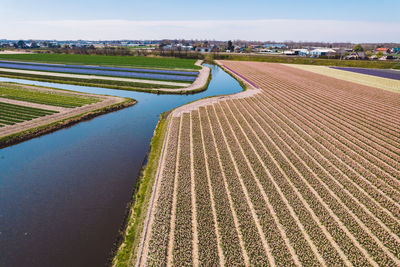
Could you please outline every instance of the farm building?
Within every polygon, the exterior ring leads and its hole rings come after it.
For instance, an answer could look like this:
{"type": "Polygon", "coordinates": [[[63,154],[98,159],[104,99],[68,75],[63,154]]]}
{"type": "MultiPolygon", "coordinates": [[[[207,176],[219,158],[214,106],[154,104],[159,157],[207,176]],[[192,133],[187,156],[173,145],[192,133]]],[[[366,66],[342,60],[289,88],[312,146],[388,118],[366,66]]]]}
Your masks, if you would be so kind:
{"type": "Polygon", "coordinates": [[[384,54],[389,54],[390,53],[390,49],[388,48],[377,48],[376,50],[375,48],[375,53],[382,52],[384,54]]]}
{"type": "Polygon", "coordinates": [[[310,55],[315,57],[326,56],[332,56],[336,54],[336,51],[332,49],[324,49],[319,48],[315,49],[311,51],[310,50],[310,55]]]}
{"type": "Polygon", "coordinates": [[[400,47],[396,47],[391,49],[391,53],[396,54],[396,53],[400,53],[400,47]]]}
{"type": "Polygon", "coordinates": [[[349,60],[358,59],[367,59],[367,55],[366,57],[365,52],[360,52],[354,51],[356,52],[353,52],[349,55],[345,56],[345,59],[349,60]]]}
{"type": "Polygon", "coordinates": [[[283,55],[284,54],[288,56],[296,55],[294,51],[290,50],[287,50],[283,51],[283,55]]]}
{"type": "Polygon", "coordinates": [[[265,46],[266,48],[275,49],[282,49],[286,48],[286,45],[284,44],[266,44],[265,46]]]}
{"type": "Polygon", "coordinates": [[[310,51],[307,49],[292,49],[292,50],[296,55],[301,56],[305,56],[310,54],[310,51]]]}
{"type": "Polygon", "coordinates": [[[195,51],[198,52],[211,52],[211,48],[209,47],[196,47],[195,51]]]}

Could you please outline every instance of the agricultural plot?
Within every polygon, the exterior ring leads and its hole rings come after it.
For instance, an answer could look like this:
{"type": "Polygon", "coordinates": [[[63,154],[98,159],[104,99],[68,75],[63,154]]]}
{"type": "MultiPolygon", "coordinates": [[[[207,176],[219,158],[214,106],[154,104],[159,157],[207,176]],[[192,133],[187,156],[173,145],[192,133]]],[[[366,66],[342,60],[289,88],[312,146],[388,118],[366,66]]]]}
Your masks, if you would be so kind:
{"type": "Polygon", "coordinates": [[[400,95],[392,92],[348,82],[282,65],[266,63],[222,61],[226,67],[243,76],[263,91],[254,96],[242,99],[229,98],[180,113],[173,112],[161,161],[154,199],[141,249],[137,257],[139,266],[191,265],[200,266],[232,265],[263,266],[400,266],[400,95]]]}
{"type": "Polygon", "coordinates": [[[0,83],[0,148],[6,146],[37,136],[41,135],[47,132],[56,130],[88,118],[135,104],[135,100],[117,97],[79,93],[63,90],[26,85],[6,83],[0,83]]]}
{"type": "MultiPolygon", "coordinates": [[[[335,78],[355,83],[369,86],[386,90],[394,92],[400,92],[400,80],[391,79],[375,76],[338,69],[333,68],[325,66],[306,65],[302,65],[290,64],[289,66],[300,69],[335,78]]],[[[396,71],[395,69],[391,71],[396,71]]]]}
{"type": "Polygon", "coordinates": [[[157,80],[174,81],[193,82],[196,78],[196,76],[183,75],[159,73],[141,72],[126,71],[112,70],[108,70],[83,68],[63,67],[52,65],[38,65],[26,64],[12,63],[0,62],[0,71],[2,68],[9,69],[28,70],[48,72],[66,73],[77,74],[92,75],[101,76],[120,77],[142,79],[157,80]]]}
{"type": "Polygon", "coordinates": [[[358,73],[370,75],[385,78],[394,79],[396,80],[400,80],[400,71],[396,70],[376,69],[355,68],[338,67],[332,67],[330,68],[348,71],[358,73]]]}
{"type": "Polygon", "coordinates": [[[5,103],[0,102],[0,127],[7,125],[13,125],[21,122],[28,121],[40,117],[53,114],[59,111],[54,111],[35,108],[5,103]]]}
{"type": "Polygon", "coordinates": [[[59,54],[58,54],[1,54],[0,59],[8,60],[27,61],[49,63],[71,64],[88,65],[117,66],[124,66],[146,68],[170,69],[191,70],[198,70],[202,68],[195,65],[196,59],[165,58],[159,57],[129,56],[112,56],[90,55],[59,54]]]}
{"type": "Polygon", "coordinates": [[[100,101],[99,98],[80,95],[72,95],[69,93],[63,93],[62,91],[38,90],[32,87],[21,85],[14,84],[0,83],[0,98],[3,98],[27,102],[60,107],[71,108],[83,106],[83,105],[95,103],[100,101]]]}
{"type": "MultiPolygon", "coordinates": [[[[160,69],[163,65],[153,68],[144,68],[118,67],[99,65],[85,65],[73,64],[69,65],[34,62],[25,62],[4,60],[0,60],[0,76],[11,78],[19,78],[39,81],[61,83],[126,90],[170,94],[195,93],[206,89],[210,75],[210,69],[201,65],[203,61],[199,60],[193,63],[194,69],[200,68],[200,71],[192,71],[185,69],[160,69]]],[[[118,58],[110,57],[100,57],[96,60],[104,59],[103,65],[112,58],[118,63],[118,58]]],[[[61,58],[70,59],[69,56],[73,59],[75,55],[63,55],[61,58]]],[[[165,62],[166,58],[157,58],[161,62],[165,62]]],[[[93,59],[91,56],[86,59],[93,59]]],[[[170,59],[173,62],[177,59],[170,59]]],[[[149,61],[146,57],[144,61],[149,61]]],[[[33,58],[37,58],[36,54],[33,58]]]]}
{"type": "Polygon", "coordinates": [[[138,72],[149,73],[170,74],[196,76],[199,72],[187,71],[167,70],[157,69],[137,68],[115,67],[96,66],[80,65],[76,65],[68,64],[70,65],[62,64],[48,64],[44,63],[26,62],[0,60],[0,63],[18,64],[34,66],[44,66],[58,68],[56,67],[67,68],[92,69],[97,70],[108,70],[115,71],[138,72]]]}

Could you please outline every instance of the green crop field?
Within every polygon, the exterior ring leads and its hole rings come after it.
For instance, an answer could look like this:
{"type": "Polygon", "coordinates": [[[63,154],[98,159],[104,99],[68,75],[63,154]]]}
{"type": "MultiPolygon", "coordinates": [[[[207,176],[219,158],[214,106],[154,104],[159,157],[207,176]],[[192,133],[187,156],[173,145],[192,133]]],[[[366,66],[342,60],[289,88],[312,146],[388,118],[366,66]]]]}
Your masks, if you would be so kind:
{"type": "Polygon", "coordinates": [[[159,57],[124,56],[113,56],[91,55],[60,54],[59,54],[4,54],[0,55],[0,59],[6,60],[29,61],[51,63],[79,64],[92,65],[122,66],[150,68],[180,69],[200,69],[201,67],[194,65],[196,59],[167,58],[159,57]]]}
{"type": "Polygon", "coordinates": [[[35,108],[28,107],[0,102],[0,126],[2,127],[6,125],[11,125],[44,116],[53,114],[59,112],[35,108]]]}
{"type": "Polygon", "coordinates": [[[56,106],[68,108],[73,108],[82,106],[86,104],[91,104],[99,101],[98,99],[91,97],[83,97],[85,96],[67,94],[60,92],[60,93],[45,91],[32,90],[25,87],[17,85],[0,83],[0,97],[10,99],[40,104],[56,106]]]}

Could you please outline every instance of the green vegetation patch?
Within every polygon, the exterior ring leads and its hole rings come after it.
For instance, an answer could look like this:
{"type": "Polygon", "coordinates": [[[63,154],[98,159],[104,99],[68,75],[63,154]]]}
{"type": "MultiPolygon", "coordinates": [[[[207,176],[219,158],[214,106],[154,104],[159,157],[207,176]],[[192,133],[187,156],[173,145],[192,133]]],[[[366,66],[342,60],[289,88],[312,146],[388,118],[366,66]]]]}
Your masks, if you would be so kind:
{"type": "Polygon", "coordinates": [[[61,54],[60,54],[0,54],[0,59],[7,60],[27,61],[51,63],[72,64],[94,65],[113,66],[124,66],[148,68],[182,69],[194,70],[201,69],[201,67],[194,65],[197,59],[191,59],[156,57],[132,56],[114,56],[92,55],[61,54]]]}
{"type": "Polygon", "coordinates": [[[51,91],[42,91],[29,89],[23,86],[14,85],[8,84],[0,84],[0,97],[15,100],[23,101],[40,104],[69,108],[73,108],[82,106],[88,104],[90,104],[101,101],[99,99],[92,97],[86,97],[78,95],[69,94],[65,94],[51,91]]]}
{"type": "Polygon", "coordinates": [[[53,114],[59,112],[35,108],[28,107],[0,102],[0,124],[5,125],[11,125],[44,116],[53,114]]]}

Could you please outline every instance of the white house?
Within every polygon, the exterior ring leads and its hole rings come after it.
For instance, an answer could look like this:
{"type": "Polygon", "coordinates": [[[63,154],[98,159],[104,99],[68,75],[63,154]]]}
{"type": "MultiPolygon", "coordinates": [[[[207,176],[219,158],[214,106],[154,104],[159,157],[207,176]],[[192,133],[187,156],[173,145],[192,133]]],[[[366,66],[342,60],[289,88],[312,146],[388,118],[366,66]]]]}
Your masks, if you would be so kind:
{"type": "Polygon", "coordinates": [[[292,49],[292,50],[296,55],[303,56],[309,55],[309,53],[310,53],[308,49],[292,49]]]}
{"type": "Polygon", "coordinates": [[[318,48],[316,49],[315,49],[311,51],[310,50],[310,55],[314,57],[327,56],[331,56],[336,54],[336,51],[332,49],[318,48]]]}

